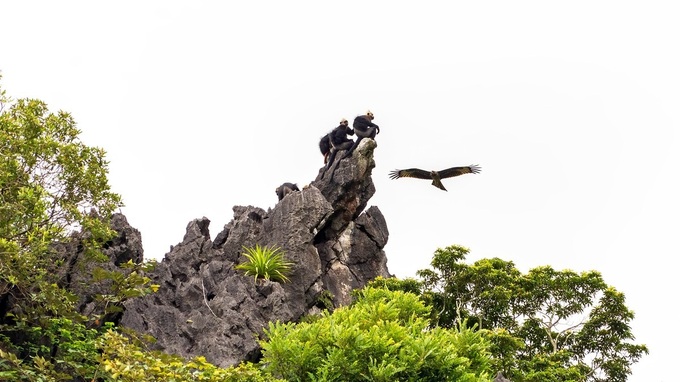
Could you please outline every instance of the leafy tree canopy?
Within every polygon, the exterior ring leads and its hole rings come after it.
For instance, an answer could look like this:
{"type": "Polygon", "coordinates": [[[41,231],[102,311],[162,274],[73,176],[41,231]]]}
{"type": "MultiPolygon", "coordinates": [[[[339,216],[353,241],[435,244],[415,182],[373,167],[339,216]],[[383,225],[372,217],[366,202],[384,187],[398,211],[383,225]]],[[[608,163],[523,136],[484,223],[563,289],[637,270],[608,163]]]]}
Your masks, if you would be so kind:
{"type": "Polygon", "coordinates": [[[109,227],[109,217],[122,204],[120,196],[111,191],[107,179],[108,167],[104,150],[86,145],[78,139],[80,132],[70,114],[63,112],[51,113],[43,101],[32,99],[11,100],[0,86],[0,381],[247,381],[256,382],[275,381],[250,363],[223,369],[210,364],[200,357],[187,361],[177,357],[146,349],[135,333],[114,328],[112,322],[100,322],[101,315],[86,317],[78,313],[75,304],[77,299],[66,287],[60,271],[63,267],[64,255],[56,249],[62,244],[75,241],[84,255],[82,266],[91,271],[90,283],[103,285],[106,293],[92,297],[106,306],[105,314],[127,299],[150,293],[159,286],[149,284],[149,278],[143,275],[154,263],[134,264],[130,262],[121,265],[120,269],[97,268],[98,261],[109,261],[100,250],[116,234],[109,227]]]}
{"type": "Polygon", "coordinates": [[[43,101],[32,99],[11,100],[0,87],[0,300],[6,303],[0,307],[0,322],[9,323],[29,317],[33,319],[57,315],[68,315],[72,310],[73,298],[58,286],[57,269],[61,259],[55,258],[52,247],[55,243],[68,241],[70,235],[79,230],[83,233],[79,239],[85,252],[94,259],[104,259],[98,250],[113,234],[105,220],[122,204],[120,196],[111,192],[107,178],[108,165],[102,149],[87,146],[78,139],[79,132],[71,115],[65,112],[51,113],[43,101]]]}
{"type": "MultiPolygon", "coordinates": [[[[81,376],[92,373],[96,360],[95,340],[99,332],[87,327],[97,323],[99,317],[83,317],[75,307],[77,298],[65,288],[63,279],[64,257],[57,249],[59,244],[77,241],[88,262],[109,260],[101,252],[102,245],[112,238],[115,233],[109,228],[108,219],[117,208],[122,205],[120,196],[110,191],[107,177],[108,167],[103,149],[86,146],[78,137],[80,133],[71,114],[64,112],[51,113],[44,102],[34,99],[12,100],[0,86],[0,379],[55,380],[68,376],[81,376]]],[[[137,272],[145,269],[143,265],[128,264],[132,269],[125,274],[91,268],[99,279],[93,282],[106,282],[114,292],[108,297],[121,303],[134,289],[142,293],[149,293],[151,288],[142,288],[150,280],[137,272]]]]}
{"type": "Polygon", "coordinates": [[[626,307],[624,295],[604,282],[600,273],[593,271],[578,273],[568,270],[558,271],[548,266],[538,267],[523,275],[511,262],[497,258],[480,260],[471,265],[463,263],[469,249],[455,245],[436,250],[431,264],[433,268],[418,271],[422,296],[432,308],[431,323],[436,326],[455,327],[462,322],[474,323],[479,328],[492,330],[492,350],[497,368],[513,381],[625,381],[631,372],[630,366],[649,351],[646,346],[633,343],[634,338],[630,324],[635,315],[626,307]]]}

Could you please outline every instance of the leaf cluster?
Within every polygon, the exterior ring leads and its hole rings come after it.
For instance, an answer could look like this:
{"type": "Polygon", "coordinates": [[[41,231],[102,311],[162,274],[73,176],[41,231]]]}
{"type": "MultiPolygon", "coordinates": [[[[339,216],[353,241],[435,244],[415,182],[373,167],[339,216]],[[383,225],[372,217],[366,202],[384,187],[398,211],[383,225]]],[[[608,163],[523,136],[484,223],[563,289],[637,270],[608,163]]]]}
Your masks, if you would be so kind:
{"type": "Polygon", "coordinates": [[[94,260],[104,260],[100,246],[114,236],[106,218],[122,204],[120,197],[111,191],[107,179],[108,166],[102,149],[85,145],[78,138],[80,132],[70,114],[62,111],[51,113],[43,101],[32,99],[10,100],[3,92],[0,111],[0,299],[9,297],[17,303],[12,307],[17,314],[31,309],[54,313],[71,309],[72,297],[51,285],[60,282],[58,269],[64,261],[54,251],[55,243],[71,241],[77,229],[81,231],[78,240],[84,253],[94,260]],[[43,296],[34,297],[42,291],[43,296]]]}
{"type": "Polygon", "coordinates": [[[496,258],[480,260],[471,265],[462,263],[469,251],[466,247],[453,245],[436,251],[431,263],[432,269],[421,270],[417,273],[423,283],[423,298],[432,308],[431,322],[433,326],[455,327],[465,322],[490,330],[495,366],[513,381],[581,380],[586,381],[625,381],[630,372],[630,366],[648,351],[646,346],[632,343],[634,339],[630,325],[634,315],[625,305],[625,296],[606,284],[597,271],[577,273],[570,270],[557,271],[548,266],[536,267],[524,275],[510,262],[496,258]]]}
{"type": "Polygon", "coordinates": [[[163,382],[172,381],[233,382],[283,382],[264,373],[255,365],[251,363],[242,363],[238,365],[226,368],[220,368],[206,361],[205,357],[196,357],[188,361],[176,356],[156,351],[150,351],[137,345],[128,337],[110,329],[97,342],[98,349],[101,353],[100,362],[101,374],[104,379],[124,382],[153,381],[163,382]]]}
{"type": "Polygon", "coordinates": [[[253,276],[256,282],[258,278],[280,282],[285,282],[289,281],[288,276],[293,263],[286,261],[282,250],[278,247],[261,246],[258,244],[254,247],[243,247],[244,252],[243,254],[247,260],[234,268],[243,270],[247,276],[253,276]]]}
{"type": "Polygon", "coordinates": [[[104,271],[98,264],[109,259],[102,252],[103,246],[116,235],[109,225],[109,217],[122,204],[120,196],[111,191],[107,180],[108,167],[103,149],[85,145],[78,137],[80,133],[71,115],[62,111],[51,113],[43,101],[32,99],[11,100],[0,87],[0,380],[70,380],[75,377],[89,379],[98,364],[95,342],[101,335],[102,320],[106,314],[115,312],[126,299],[150,293],[156,288],[143,274],[152,264],[127,264],[121,269],[104,271]],[[93,278],[87,279],[87,272],[82,272],[83,284],[102,285],[105,293],[91,297],[104,305],[101,313],[84,316],[77,309],[78,297],[71,292],[67,275],[76,264],[86,270],[93,270],[93,278]],[[76,251],[83,256],[75,257],[76,251]]]}
{"type": "Polygon", "coordinates": [[[429,310],[415,294],[370,287],[362,290],[353,306],[338,308],[332,313],[324,312],[320,318],[310,323],[271,323],[266,331],[269,340],[261,342],[263,353],[262,364],[272,375],[292,381],[488,381],[489,357],[487,349],[488,344],[480,332],[468,329],[452,330],[441,328],[430,329],[428,319],[429,310]]]}
{"type": "Polygon", "coordinates": [[[25,346],[18,346],[8,341],[8,337],[0,336],[2,342],[0,346],[0,380],[17,381],[25,380],[29,381],[44,380],[52,381],[89,380],[95,377],[98,366],[98,353],[96,344],[101,332],[97,330],[63,317],[49,318],[44,326],[32,325],[27,322],[20,322],[24,327],[23,333],[28,337],[24,342],[25,346]]]}
{"type": "MultiPolygon", "coordinates": [[[[152,293],[158,289],[145,274],[156,264],[152,262],[136,264],[131,261],[113,269],[101,250],[115,235],[109,224],[109,218],[122,203],[120,197],[110,191],[107,178],[108,167],[103,150],[81,143],[74,119],[66,112],[51,113],[44,102],[32,99],[11,100],[0,87],[0,381],[242,381],[261,382],[273,380],[251,364],[224,369],[211,365],[202,358],[187,361],[141,347],[142,342],[118,332],[107,318],[119,313],[124,301],[152,293]],[[83,316],[77,309],[78,298],[69,289],[69,280],[62,276],[77,268],[83,278],[78,281],[100,292],[90,297],[97,307],[90,316],[83,316]]],[[[285,266],[271,268],[267,277],[284,275],[285,266]]]]}

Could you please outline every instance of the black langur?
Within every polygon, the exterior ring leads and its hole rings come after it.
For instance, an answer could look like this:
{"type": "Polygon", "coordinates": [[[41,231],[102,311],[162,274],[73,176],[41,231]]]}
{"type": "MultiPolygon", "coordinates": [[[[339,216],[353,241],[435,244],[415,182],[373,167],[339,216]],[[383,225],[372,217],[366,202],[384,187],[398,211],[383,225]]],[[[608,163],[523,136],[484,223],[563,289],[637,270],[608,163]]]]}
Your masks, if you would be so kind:
{"type": "Polygon", "coordinates": [[[286,182],[279,186],[275,191],[278,197],[279,202],[280,201],[287,195],[295,191],[300,191],[296,184],[286,182]]]}
{"type": "Polygon", "coordinates": [[[346,150],[350,149],[354,142],[353,140],[348,138],[348,135],[354,135],[354,131],[350,128],[347,120],[343,118],[340,122],[339,126],[334,129],[329,133],[331,146],[330,156],[326,165],[326,169],[332,165],[336,155],[338,151],[346,150]]]}
{"type": "Polygon", "coordinates": [[[351,156],[353,152],[359,144],[363,138],[368,138],[375,139],[375,137],[380,131],[379,126],[373,123],[374,115],[370,110],[364,115],[357,116],[354,120],[353,125],[354,131],[357,136],[356,140],[352,146],[343,157],[343,159],[351,156]]]}
{"type": "Polygon", "coordinates": [[[331,149],[330,137],[330,133],[325,135],[320,139],[319,143],[319,147],[321,152],[324,157],[324,164],[328,163],[329,156],[331,149]]]}

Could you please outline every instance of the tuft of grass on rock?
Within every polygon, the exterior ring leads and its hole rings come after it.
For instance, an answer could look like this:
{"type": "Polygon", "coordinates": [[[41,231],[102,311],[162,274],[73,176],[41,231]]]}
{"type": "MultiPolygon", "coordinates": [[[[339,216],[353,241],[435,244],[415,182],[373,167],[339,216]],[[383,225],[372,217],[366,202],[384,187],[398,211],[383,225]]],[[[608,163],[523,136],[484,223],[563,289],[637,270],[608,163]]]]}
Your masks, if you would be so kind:
{"type": "Polygon", "coordinates": [[[287,276],[290,272],[291,266],[294,264],[285,260],[284,253],[279,247],[272,247],[266,246],[262,247],[258,244],[254,247],[243,247],[244,255],[248,260],[238,265],[234,268],[244,271],[245,275],[249,276],[253,276],[256,282],[258,278],[279,282],[288,282],[289,280],[287,276]]]}

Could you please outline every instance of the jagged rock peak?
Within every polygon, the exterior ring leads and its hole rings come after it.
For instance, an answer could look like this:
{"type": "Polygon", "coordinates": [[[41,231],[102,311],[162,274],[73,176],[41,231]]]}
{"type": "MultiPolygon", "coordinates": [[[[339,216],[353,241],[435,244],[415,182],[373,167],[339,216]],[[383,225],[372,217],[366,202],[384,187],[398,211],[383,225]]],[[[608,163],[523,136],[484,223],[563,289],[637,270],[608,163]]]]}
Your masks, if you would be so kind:
{"type": "Polygon", "coordinates": [[[196,219],[188,224],[183,241],[172,248],[150,276],[162,287],[155,294],[128,302],[121,324],[156,337],[158,348],[187,357],[203,355],[211,362],[223,366],[232,365],[244,360],[256,360],[259,356],[259,346],[256,339],[270,321],[295,321],[324,307],[330,291],[334,308],[351,303],[351,290],[362,287],[376,276],[389,277],[384,250],[389,235],[384,217],[378,208],[373,206],[364,211],[370,198],[376,192],[370,174],[375,165],[373,154],[377,146],[374,140],[364,139],[350,158],[336,161],[327,171],[320,169],[316,179],[300,190],[288,194],[271,209],[267,210],[252,206],[235,206],[233,218],[211,241],[208,218],[196,219]],[[234,268],[245,259],[242,253],[244,247],[252,247],[256,245],[281,247],[287,260],[294,264],[289,276],[290,282],[281,284],[265,280],[256,282],[234,268]]]}

